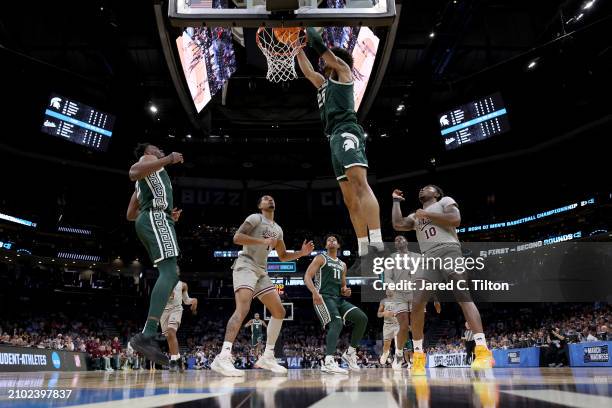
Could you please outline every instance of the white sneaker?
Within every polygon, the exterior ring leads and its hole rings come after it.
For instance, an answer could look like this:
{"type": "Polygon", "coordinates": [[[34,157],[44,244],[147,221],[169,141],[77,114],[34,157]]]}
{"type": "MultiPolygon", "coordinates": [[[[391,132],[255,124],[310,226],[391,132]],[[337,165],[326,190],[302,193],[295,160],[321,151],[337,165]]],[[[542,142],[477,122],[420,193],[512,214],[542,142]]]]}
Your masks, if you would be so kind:
{"type": "Polygon", "coordinates": [[[379,361],[381,365],[385,365],[387,362],[387,358],[388,360],[389,353],[387,352],[388,353],[383,353],[380,357],[379,361]]]}
{"type": "Polygon", "coordinates": [[[266,369],[278,374],[286,374],[288,369],[278,364],[273,354],[269,354],[264,352],[264,353],[256,362],[255,366],[264,369],[266,369]]]}
{"type": "Polygon", "coordinates": [[[334,358],[329,360],[327,358],[324,363],[321,367],[321,371],[333,374],[348,374],[347,370],[339,367],[334,358]]]}
{"type": "Polygon", "coordinates": [[[347,352],[349,351],[345,351],[342,355],[342,360],[346,362],[348,366],[351,371],[359,371],[362,369],[358,366],[357,362],[357,359],[356,352],[350,353],[347,352]]]}
{"type": "Polygon", "coordinates": [[[245,372],[237,369],[234,367],[231,356],[224,356],[220,354],[215,357],[215,358],[211,365],[211,369],[225,376],[230,377],[241,377],[245,375],[245,372]]]}
{"type": "Polygon", "coordinates": [[[404,359],[403,356],[400,358],[396,355],[392,363],[392,369],[395,371],[401,371],[403,368],[404,359]]]}

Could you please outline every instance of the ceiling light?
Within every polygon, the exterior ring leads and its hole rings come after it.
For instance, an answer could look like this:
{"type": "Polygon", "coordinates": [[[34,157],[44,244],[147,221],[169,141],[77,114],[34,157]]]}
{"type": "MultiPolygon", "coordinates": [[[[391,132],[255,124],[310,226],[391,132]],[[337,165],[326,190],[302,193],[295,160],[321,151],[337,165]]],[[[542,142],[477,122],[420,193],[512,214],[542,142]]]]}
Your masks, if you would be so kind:
{"type": "Polygon", "coordinates": [[[158,108],[154,105],[150,105],[149,109],[152,113],[156,113],[158,112],[158,108]]]}

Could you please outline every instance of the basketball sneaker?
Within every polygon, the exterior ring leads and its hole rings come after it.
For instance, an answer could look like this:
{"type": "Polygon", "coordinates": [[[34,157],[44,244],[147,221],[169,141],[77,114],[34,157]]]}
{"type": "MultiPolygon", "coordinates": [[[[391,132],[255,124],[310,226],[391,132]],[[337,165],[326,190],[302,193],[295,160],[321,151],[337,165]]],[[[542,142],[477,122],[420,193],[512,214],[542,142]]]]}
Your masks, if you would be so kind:
{"type": "Polygon", "coordinates": [[[130,339],[130,345],[133,350],[142,354],[149,360],[154,362],[160,365],[169,365],[169,360],[167,356],[162,352],[157,341],[152,337],[147,337],[142,333],[138,333],[130,339]]]}
{"type": "Polygon", "coordinates": [[[476,357],[475,358],[470,367],[475,370],[491,369],[495,364],[492,353],[486,346],[481,346],[479,345],[475,347],[474,353],[476,357]]]}
{"type": "Polygon", "coordinates": [[[180,369],[180,360],[170,360],[169,367],[169,372],[178,372],[180,369]]]}
{"type": "Polygon", "coordinates": [[[426,362],[426,356],[424,352],[414,352],[413,357],[413,363],[410,372],[412,376],[422,376],[426,375],[426,370],[425,366],[426,362]]]}
{"type": "Polygon", "coordinates": [[[286,374],[288,370],[284,367],[278,364],[277,360],[272,353],[264,352],[260,358],[256,361],[255,367],[256,367],[272,371],[273,373],[282,374],[286,374]]]}
{"type": "Polygon", "coordinates": [[[211,365],[211,369],[225,376],[230,377],[241,377],[245,375],[245,372],[237,369],[234,367],[231,355],[227,356],[219,354],[215,358],[211,365]]]}
{"type": "Polygon", "coordinates": [[[404,361],[404,357],[402,356],[400,357],[396,355],[393,360],[392,365],[392,369],[395,371],[400,371],[403,369],[404,361]]]}
{"type": "Polygon", "coordinates": [[[380,357],[379,361],[381,365],[386,365],[389,354],[389,352],[384,352],[380,357]]]}
{"type": "Polygon", "coordinates": [[[357,363],[357,359],[356,352],[350,353],[346,351],[341,356],[342,360],[346,362],[348,366],[351,371],[360,371],[361,369],[357,363]]]}
{"type": "Polygon", "coordinates": [[[330,356],[326,356],[324,364],[321,367],[321,371],[333,374],[348,374],[347,370],[340,367],[339,367],[334,358],[330,356]]]}

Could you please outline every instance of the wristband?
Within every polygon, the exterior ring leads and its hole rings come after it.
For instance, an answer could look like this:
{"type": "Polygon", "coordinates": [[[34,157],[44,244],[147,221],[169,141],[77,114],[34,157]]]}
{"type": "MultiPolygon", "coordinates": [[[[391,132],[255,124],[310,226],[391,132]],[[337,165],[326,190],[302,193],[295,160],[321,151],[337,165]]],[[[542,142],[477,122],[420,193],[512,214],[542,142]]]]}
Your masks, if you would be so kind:
{"type": "Polygon", "coordinates": [[[393,202],[395,203],[399,203],[403,200],[400,198],[393,198],[393,202]]]}

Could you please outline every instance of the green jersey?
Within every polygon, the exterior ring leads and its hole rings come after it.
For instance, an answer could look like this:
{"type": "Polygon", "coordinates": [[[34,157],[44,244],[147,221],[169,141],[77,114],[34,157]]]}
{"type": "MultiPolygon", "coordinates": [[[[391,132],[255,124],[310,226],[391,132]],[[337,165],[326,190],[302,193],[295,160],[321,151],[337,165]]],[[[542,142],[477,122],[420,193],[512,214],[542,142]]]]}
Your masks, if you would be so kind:
{"type": "Polygon", "coordinates": [[[136,190],[139,203],[140,212],[152,210],[159,211],[165,211],[170,215],[173,207],[173,193],[170,179],[166,170],[163,168],[136,182],[136,190]]]}
{"type": "Polygon", "coordinates": [[[252,335],[252,337],[256,339],[262,336],[263,331],[262,326],[263,328],[262,321],[258,319],[253,319],[251,327],[252,335]]]}
{"type": "Polygon", "coordinates": [[[326,261],[316,273],[314,282],[316,287],[320,294],[324,295],[337,296],[341,296],[342,279],[342,275],[344,272],[344,264],[341,260],[332,258],[327,254],[321,254],[326,261]]]}
{"type": "Polygon", "coordinates": [[[354,91],[353,82],[347,83],[342,83],[328,78],[318,90],[318,102],[321,118],[325,128],[325,132],[328,137],[334,134],[334,132],[343,125],[357,125],[357,116],[354,107],[354,91]]]}

